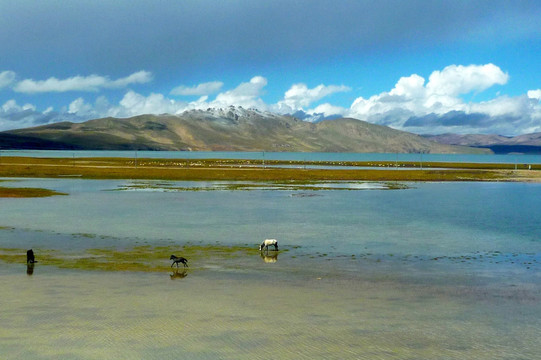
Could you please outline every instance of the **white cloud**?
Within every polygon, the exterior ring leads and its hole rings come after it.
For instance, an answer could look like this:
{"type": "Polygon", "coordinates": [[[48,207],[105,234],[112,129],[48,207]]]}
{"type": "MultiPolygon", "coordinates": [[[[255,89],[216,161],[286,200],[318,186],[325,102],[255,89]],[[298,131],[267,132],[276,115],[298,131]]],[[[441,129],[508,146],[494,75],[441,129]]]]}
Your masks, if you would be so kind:
{"type": "MultiPolygon", "coordinates": [[[[301,110],[303,119],[311,121],[338,115],[355,118],[408,131],[423,133],[457,132],[462,133],[495,133],[507,135],[541,131],[541,89],[531,90],[524,95],[512,97],[504,95],[482,102],[465,102],[461,95],[485,90],[492,86],[506,83],[509,76],[494,64],[461,66],[453,65],[432,73],[427,83],[422,76],[415,74],[400,78],[391,90],[365,98],[359,97],[347,108],[328,103],[317,104],[323,97],[339,92],[350,91],[349,87],[342,85],[320,85],[311,89],[301,83],[292,85],[284,94],[284,98],[274,104],[268,104],[262,100],[267,79],[261,76],[255,76],[248,82],[243,82],[236,87],[217,94],[213,100],[208,93],[222,88],[223,84],[217,81],[179,89],[178,93],[195,95],[202,94],[197,100],[188,102],[175,100],[157,92],[145,95],[129,90],[118,103],[112,104],[103,96],[98,97],[93,104],[79,97],[57,113],[51,107],[40,114],[32,104],[18,105],[15,100],[9,100],[0,107],[0,129],[28,126],[63,120],[78,121],[101,117],[127,117],[145,114],[177,114],[194,109],[223,108],[231,105],[291,114],[301,110]],[[316,107],[305,110],[316,102],[316,107]]],[[[113,81],[98,76],[94,87],[99,89],[108,86],[125,86],[130,83],[147,81],[150,73],[141,72],[113,81]]],[[[90,83],[92,78],[80,78],[90,83]]]]}
{"type": "Polygon", "coordinates": [[[326,86],[322,84],[319,85],[314,88],[310,89],[303,83],[295,84],[285,93],[283,101],[279,102],[278,107],[285,109],[289,108],[292,112],[302,109],[323,98],[334,93],[341,92],[346,92],[352,90],[348,87],[343,85],[339,86],[335,85],[326,86]]]}
{"type": "Polygon", "coordinates": [[[49,108],[43,112],[37,111],[35,105],[27,103],[21,106],[13,99],[12,99],[5,102],[0,108],[0,130],[5,130],[30,127],[55,122],[66,120],[74,120],[73,115],[56,113],[49,108]]]}
{"type": "Polygon", "coordinates": [[[115,116],[132,116],[144,114],[158,114],[169,113],[174,114],[185,107],[185,103],[178,103],[171,99],[166,98],[165,96],[161,94],[153,93],[146,97],[133,91],[129,91],[119,103],[120,107],[115,108],[113,111],[117,113],[115,116]]]}
{"type": "Polygon", "coordinates": [[[92,113],[93,109],[92,105],[85,103],[84,99],[80,97],[75,100],[71,103],[70,104],[68,108],[68,113],[76,114],[81,115],[87,115],[92,113]]]}
{"type": "MultiPolygon", "coordinates": [[[[517,116],[527,114],[529,110],[522,105],[523,99],[500,97],[492,101],[481,103],[466,104],[460,96],[474,91],[479,92],[483,91],[494,85],[504,85],[510,77],[497,66],[492,64],[485,65],[455,65],[447,66],[442,71],[433,71],[426,86],[424,78],[416,74],[406,77],[402,77],[391,91],[372,96],[367,99],[360,97],[355,100],[347,115],[364,120],[403,129],[408,119],[412,117],[421,117],[433,114],[440,116],[452,112],[458,112],[462,114],[480,113],[492,116],[517,116]]],[[[467,123],[463,126],[468,127],[467,123]]]]}
{"type": "Polygon", "coordinates": [[[27,103],[21,106],[17,104],[17,102],[13,99],[12,99],[5,102],[1,109],[3,113],[14,113],[28,111],[35,111],[36,107],[32,104],[27,103]]]}
{"type": "Polygon", "coordinates": [[[151,72],[145,71],[140,71],[123,78],[108,82],[103,87],[110,88],[123,88],[128,86],[132,84],[141,84],[150,82],[153,80],[153,76],[151,72]]]}
{"type": "Polygon", "coordinates": [[[251,82],[242,83],[234,89],[218,94],[212,103],[214,107],[226,107],[230,105],[241,106],[248,108],[258,108],[262,110],[266,110],[267,106],[260,97],[263,93],[263,89],[267,84],[267,79],[261,76],[255,76],[249,81],[251,82]]]}
{"type": "Polygon", "coordinates": [[[171,95],[192,96],[203,96],[213,94],[219,91],[223,87],[223,82],[217,81],[202,83],[198,85],[191,87],[183,86],[183,85],[173,88],[170,93],[171,95]]]}
{"type": "Polygon", "coordinates": [[[468,65],[470,66],[454,65],[448,66],[441,71],[434,71],[430,76],[426,88],[430,93],[438,95],[456,96],[474,91],[478,92],[483,91],[496,84],[502,85],[508,82],[509,76],[505,73],[497,66],[493,64],[488,64],[484,65],[468,65]]]}
{"type": "Polygon", "coordinates": [[[267,106],[260,97],[263,89],[267,84],[267,80],[263,77],[259,76],[255,76],[248,82],[242,83],[235,88],[218,94],[214,100],[209,101],[207,95],[202,96],[195,101],[189,102],[178,101],[168,98],[162,94],[155,93],[145,96],[132,91],[127,92],[117,106],[110,107],[107,111],[107,116],[116,116],[121,117],[134,116],[144,114],[161,114],[165,113],[178,114],[188,110],[196,109],[219,108],[227,107],[231,105],[251,108],[266,109],[267,106]]]}
{"type": "Polygon", "coordinates": [[[126,77],[115,80],[111,80],[107,77],[97,75],[83,76],[76,76],[65,79],[59,79],[52,77],[46,80],[37,81],[30,79],[26,79],[19,82],[13,87],[16,92],[27,93],[62,92],[74,91],[96,92],[104,88],[123,88],[131,84],[137,84],[146,83],[152,80],[152,73],[145,71],[140,71],[126,77]]]}
{"type": "Polygon", "coordinates": [[[13,99],[12,99],[5,102],[2,107],[3,112],[21,111],[22,109],[21,107],[17,105],[16,101],[13,99]]]}
{"type": "Polygon", "coordinates": [[[4,71],[0,73],[0,89],[4,88],[9,86],[14,82],[16,75],[13,71],[4,71]]]}
{"type": "Polygon", "coordinates": [[[425,96],[426,92],[424,85],[425,79],[417,74],[414,74],[408,77],[401,77],[395,86],[389,93],[391,95],[403,96],[410,99],[415,98],[421,98],[425,96]]]}
{"type": "Polygon", "coordinates": [[[318,114],[322,114],[326,117],[337,115],[346,114],[348,110],[342,107],[333,105],[328,103],[318,105],[316,108],[306,111],[309,113],[318,114]]]}
{"type": "Polygon", "coordinates": [[[527,92],[527,96],[532,99],[534,99],[541,100],[541,89],[536,89],[538,90],[530,90],[527,92]]]}

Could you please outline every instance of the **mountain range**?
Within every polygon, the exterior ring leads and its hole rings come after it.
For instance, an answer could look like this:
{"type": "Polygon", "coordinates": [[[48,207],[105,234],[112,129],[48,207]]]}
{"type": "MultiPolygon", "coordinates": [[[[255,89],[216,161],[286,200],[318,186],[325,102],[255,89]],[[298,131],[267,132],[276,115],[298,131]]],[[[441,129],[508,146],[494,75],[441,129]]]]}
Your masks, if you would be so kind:
{"type": "Polygon", "coordinates": [[[430,140],[443,144],[465,146],[489,149],[497,154],[519,153],[528,154],[541,154],[541,133],[532,133],[513,137],[507,137],[499,135],[489,135],[475,134],[463,135],[453,134],[431,135],[426,135],[425,137],[430,140]]]}
{"type": "Polygon", "coordinates": [[[0,132],[0,148],[7,149],[121,150],[215,151],[281,151],[304,152],[375,152],[398,153],[491,153],[489,149],[468,147],[469,143],[459,144],[437,143],[446,139],[435,137],[425,137],[354,119],[343,118],[312,123],[304,121],[292,116],[282,115],[239,107],[231,107],[222,109],[193,110],[177,115],[144,115],[128,118],[102,118],[79,123],[64,122],[29,128],[0,132]]]}

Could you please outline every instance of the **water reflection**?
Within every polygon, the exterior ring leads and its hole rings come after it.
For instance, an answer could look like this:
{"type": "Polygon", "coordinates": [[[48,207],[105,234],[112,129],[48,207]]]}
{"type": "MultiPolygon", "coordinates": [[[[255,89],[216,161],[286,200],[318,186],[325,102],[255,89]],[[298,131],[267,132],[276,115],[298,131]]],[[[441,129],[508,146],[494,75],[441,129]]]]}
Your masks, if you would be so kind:
{"type": "Polygon", "coordinates": [[[28,250],[27,251],[27,275],[31,276],[32,274],[33,276],[34,267],[34,263],[36,262],[34,253],[32,249],[28,250]]]}
{"type": "Polygon", "coordinates": [[[34,263],[32,263],[28,262],[27,265],[27,270],[26,272],[28,276],[32,276],[34,271],[34,263]]]}
{"type": "Polygon", "coordinates": [[[264,262],[267,263],[276,263],[278,259],[278,253],[276,252],[272,252],[269,256],[268,249],[267,252],[261,252],[260,255],[264,262]]]}
{"type": "Polygon", "coordinates": [[[170,275],[171,280],[179,279],[183,279],[184,278],[188,275],[186,270],[179,271],[178,269],[175,269],[173,273],[171,274],[170,275]]]}

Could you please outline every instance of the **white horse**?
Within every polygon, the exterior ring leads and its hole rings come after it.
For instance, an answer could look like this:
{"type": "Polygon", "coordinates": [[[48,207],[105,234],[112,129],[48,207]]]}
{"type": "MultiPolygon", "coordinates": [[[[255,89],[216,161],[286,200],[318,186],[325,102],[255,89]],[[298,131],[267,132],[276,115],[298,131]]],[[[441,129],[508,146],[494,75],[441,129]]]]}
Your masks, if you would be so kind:
{"type": "Polygon", "coordinates": [[[269,246],[274,246],[276,251],[278,251],[278,241],[275,239],[266,239],[261,243],[259,247],[259,251],[262,251],[264,247],[267,251],[269,246]]]}

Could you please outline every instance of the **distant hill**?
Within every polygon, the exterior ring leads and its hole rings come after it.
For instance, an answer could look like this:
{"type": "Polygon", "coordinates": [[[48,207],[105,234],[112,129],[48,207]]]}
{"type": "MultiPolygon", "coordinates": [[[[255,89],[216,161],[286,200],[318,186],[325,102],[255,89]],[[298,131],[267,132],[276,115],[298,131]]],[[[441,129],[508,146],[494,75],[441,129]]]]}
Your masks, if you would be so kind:
{"type": "Polygon", "coordinates": [[[511,137],[506,137],[498,135],[490,135],[472,134],[462,135],[454,134],[428,135],[424,136],[428,139],[442,144],[453,145],[468,146],[489,149],[498,154],[518,153],[531,154],[541,154],[541,133],[533,133],[511,137]]]}
{"type": "Polygon", "coordinates": [[[345,118],[309,123],[290,116],[286,116],[235,107],[222,109],[194,110],[178,115],[145,115],[122,119],[116,118],[104,118],[78,123],[63,122],[37,127],[0,132],[0,148],[106,150],[154,150],[185,151],[282,151],[305,152],[370,152],[405,153],[486,153],[488,150],[442,144],[437,143],[417,135],[353,119],[345,118]]]}

